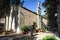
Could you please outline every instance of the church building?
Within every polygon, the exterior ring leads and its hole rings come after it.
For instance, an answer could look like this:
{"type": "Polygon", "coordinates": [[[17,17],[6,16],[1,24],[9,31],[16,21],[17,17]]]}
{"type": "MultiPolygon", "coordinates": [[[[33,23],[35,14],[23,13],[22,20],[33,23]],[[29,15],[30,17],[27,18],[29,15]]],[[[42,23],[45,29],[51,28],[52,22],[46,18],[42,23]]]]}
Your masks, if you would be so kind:
{"type": "MultiPolygon", "coordinates": [[[[6,17],[6,25],[5,29],[8,31],[12,30],[13,32],[20,33],[21,29],[19,28],[25,25],[28,26],[29,26],[33,24],[34,21],[37,25],[38,30],[39,29],[43,26],[41,26],[42,22],[41,22],[43,18],[43,23],[45,19],[45,18],[42,17],[41,14],[40,1],[40,0],[38,2],[37,13],[30,10],[24,7],[19,5],[18,8],[14,5],[11,6],[11,10],[9,15],[7,16],[6,17]]],[[[47,23],[47,21],[44,22],[47,23]]]]}

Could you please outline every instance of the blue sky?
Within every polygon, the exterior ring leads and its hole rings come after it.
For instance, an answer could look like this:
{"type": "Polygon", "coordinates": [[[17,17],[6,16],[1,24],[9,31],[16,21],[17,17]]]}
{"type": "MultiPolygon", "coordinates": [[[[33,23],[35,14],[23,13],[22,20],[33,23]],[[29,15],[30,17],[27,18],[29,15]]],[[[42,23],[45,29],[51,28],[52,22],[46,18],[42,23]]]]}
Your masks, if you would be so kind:
{"type": "MultiPolygon", "coordinates": [[[[38,0],[24,0],[25,2],[24,3],[24,7],[25,7],[35,12],[37,12],[37,8],[38,0]]],[[[40,7],[41,5],[41,14],[44,14],[44,10],[43,12],[44,8],[42,6],[42,2],[43,4],[44,0],[40,0],[41,4],[40,7]]]]}

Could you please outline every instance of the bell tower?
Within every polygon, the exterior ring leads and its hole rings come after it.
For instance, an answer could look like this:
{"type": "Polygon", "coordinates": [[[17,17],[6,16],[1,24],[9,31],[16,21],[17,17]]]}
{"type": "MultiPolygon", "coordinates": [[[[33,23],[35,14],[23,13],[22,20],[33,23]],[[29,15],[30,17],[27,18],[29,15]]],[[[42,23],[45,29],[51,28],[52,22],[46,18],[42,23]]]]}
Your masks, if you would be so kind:
{"type": "Polygon", "coordinates": [[[37,25],[38,29],[41,28],[41,11],[40,4],[40,0],[38,0],[37,12],[37,25]]]}

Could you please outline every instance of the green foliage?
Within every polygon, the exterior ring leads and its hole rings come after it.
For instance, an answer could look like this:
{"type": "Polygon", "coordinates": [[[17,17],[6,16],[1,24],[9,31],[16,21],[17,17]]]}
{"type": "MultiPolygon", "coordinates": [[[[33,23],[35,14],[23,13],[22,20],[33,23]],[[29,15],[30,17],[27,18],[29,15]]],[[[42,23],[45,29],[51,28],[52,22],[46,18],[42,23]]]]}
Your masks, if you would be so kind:
{"type": "Polygon", "coordinates": [[[45,9],[45,13],[49,16],[47,17],[48,19],[48,25],[51,27],[49,28],[53,28],[56,27],[57,29],[57,19],[56,21],[57,17],[57,16],[54,15],[58,12],[57,11],[58,0],[45,0],[43,4],[42,4],[45,9]]]}
{"type": "Polygon", "coordinates": [[[42,40],[57,40],[55,36],[51,35],[50,35],[43,37],[42,40]]]}
{"type": "Polygon", "coordinates": [[[20,5],[21,0],[12,0],[12,6],[14,4],[18,6],[19,5],[20,5]]]}
{"type": "Polygon", "coordinates": [[[45,30],[45,27],[43,27],[41,28],[42,32],[45,32],[46,28],[45,30]]]}
{"type": "Polygon", "coordinates": [[[11,8],[11,7],[13,4],[17,5],[17,6],[21,4],[21,0],[0,0],[0,18],[5,17],[7,15],[9,15],[11,8]]]}
{"type": "Polygon", "coordinates": [[[23,31],[29,31],[29,26],[22,26],[21,29],[23,31]]]}
{"type": "Polygon", "coordinates": [[[48,19],[48,15],[46,14],[42,15],[44,18],[48,19]]]}
{"type": "Polygon", "coordinates": [[[10,0],[0,0],[0,18],[4,17],[8,12],[9,14],[10,8],[10,0]]]}

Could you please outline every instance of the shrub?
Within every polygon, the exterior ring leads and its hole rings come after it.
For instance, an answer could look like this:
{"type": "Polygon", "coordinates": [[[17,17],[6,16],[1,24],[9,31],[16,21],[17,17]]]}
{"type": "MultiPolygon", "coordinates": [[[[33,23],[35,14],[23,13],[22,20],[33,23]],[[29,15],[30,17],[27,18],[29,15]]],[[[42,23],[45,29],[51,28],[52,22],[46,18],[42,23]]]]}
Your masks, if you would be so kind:
{"type": "Polygon", "coordinates": [[[49,35],[51,36],[46,36],[41,39],[43,40],[57,40],[55,36],[49,35]]]}
{"type": "Polygon", "coordinates": [[[29,31],[29,27],[27,26],[22,26],[21,29],[23,31],[29,31]]]}
{"type": "Polygon", "coordinates": [[[45,28],[41,28],[42,32],[45,32],[46,29],[45,28]]]}

